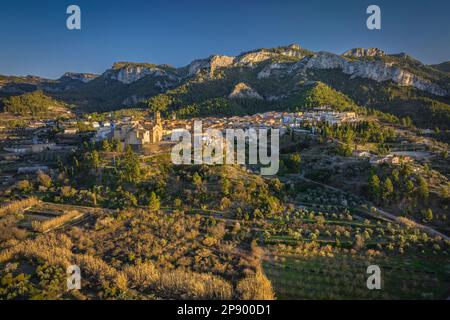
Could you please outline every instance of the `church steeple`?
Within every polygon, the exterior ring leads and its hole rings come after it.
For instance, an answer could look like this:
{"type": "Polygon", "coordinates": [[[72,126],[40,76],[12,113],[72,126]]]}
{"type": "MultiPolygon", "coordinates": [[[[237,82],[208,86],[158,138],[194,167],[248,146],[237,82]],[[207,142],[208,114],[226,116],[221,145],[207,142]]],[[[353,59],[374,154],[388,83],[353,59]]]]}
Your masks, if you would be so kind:
{"type": "Polygon", "coordinates": [[[160,125],[161,125],[161,115],[159,111],[155,112],[154,116],[155,124],[160,125]]]}

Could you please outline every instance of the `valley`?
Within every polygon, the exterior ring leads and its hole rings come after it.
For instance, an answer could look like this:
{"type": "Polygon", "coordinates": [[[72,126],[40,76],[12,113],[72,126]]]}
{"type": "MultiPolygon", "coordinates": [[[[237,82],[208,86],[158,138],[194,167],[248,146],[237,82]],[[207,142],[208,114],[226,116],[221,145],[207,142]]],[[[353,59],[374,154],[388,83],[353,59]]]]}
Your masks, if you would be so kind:
{"type": "Polygon", "coordinates": [[[142,300],[179,299],[269,300],[446,299],[450,294],[450,169],[449,149],[450,115],[450,78],[446,64],[426,65],[406,54],[389,54],[377,48],[354,48],[342,54],[314,52],[295,45],[253,50],[234,56],[213,55],[180,68],[148,63],[118,62],[102,74],[68,72],[56,81],[37,77],[0,76],[0,299],[142,300]],[[81,290],[67,290],[66,269],[75,265],[83,272],[81,290]],[[382,276],[380,291],[368,289],[368,267],[379,266],[382,276]],[[231,129],[240,131],[244,137],[222,141],[215,149],[218,138],[208,135],[210,129],[223,136],[231,129]],[[208,151],[216,156],[240,158],[241,162],[204,162],[208,151]],[[176,149],[179,132],[186,132],[189,149],[176,149]],[[187,161],[174,162],[174,152],[187,161]],[[202,128],[197,138],[194,133],[199,122],[202,128]],[[277,169],[267,175],[268,163],[277,169]],[[196,142],[202,151],[190,150],[196,142]],[[262,131],[269,142],[262,144],[262,131]]]}
{"type": "MultiPolygon", "coordinates": [[[[0,209],[0,267],[2,285],[0,295],[2,299],[312,299],[443,299],[448,298],[450,229],[448,217],[449,194],[448,145],[422,134],[422,130],[409,124],[392,121],[388,114],[370,112],[358,106],[336,109],[324,103],[319,106],[306,105],[299,111],[274,111],[245,115],[181,117],[164,113],[162,117],[151,108],[122,109],[112,112],[69,115],[55,120],[43,114],[2,118],[0,209]],[[255,128],[279,129],[280,135],[279,171],[273,176],[260,176],[260,165],[173,165],[170,155],[174,143],[169,136],[174,130],[193,127],[195,121],[202,121],[204,129],[255,128]],[[83,285],[80,291],[66,291],[65,269],[74,263],[83,270],[83,285]],[[367,266],[379,265],[383,273],[382,290],[367,290],[367,266]],[[132,135],[133,132],[161,132],[163,136],[152,141],[132,135]],[[123,128],[133,128],[123,137],[123,128]]],[[[341,95],[319,84],[319,90],[311,91],[306,101],[333,101],[336,106],[349,102],[341,95]]]]}

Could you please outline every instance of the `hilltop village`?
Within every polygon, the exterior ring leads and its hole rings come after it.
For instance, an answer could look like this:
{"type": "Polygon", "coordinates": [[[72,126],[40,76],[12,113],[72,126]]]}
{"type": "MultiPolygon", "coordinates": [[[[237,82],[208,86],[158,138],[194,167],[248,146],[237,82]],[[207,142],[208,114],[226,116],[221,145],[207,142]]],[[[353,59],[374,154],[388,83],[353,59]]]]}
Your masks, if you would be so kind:
{"type": "MultiPolygon", "coordinates": [[[[90,116],[82,118],[72,118],[64,120],[30,120],[23,129],[0,127],[0,133],[3,138],[0,143],[2,149],[0,157],[7,170],[2,170],[0,178],[4,185],[14,182],[13,175],[48,170],[54,164],[51,160],[75,151],[80,142],[85,141],[100,142],[106,140],[114,140],[121,144],[123,150],[128,145],[136,151],[148,155],[160,146],[169,147],[173,130],[180,129],[192,130],[194,121],[201,121],[204,129],[216,129],[224,132],[229,128],[246,130],[252,128],[279,129],[281,135],[292,134],[304,134],[312,136],[317,135],[318,124],[325,123],[331,126],[338,126],[345,123],[355,123],[364,120],[353,112],[338,112],[329,110],[325,106],[307,112],[269,112],[245,116],[192,118],[188,120],[182,119],[162,119],[161,114],[157,112],[147,117],[124,116],[118,119],[113,119],[111,114],[105,116],[105,120],[99,121],[95,120],[90,116]],[[39,154],[45,154],[44,162],[39,154]],[[26,161],[17,161],[21,159],[26,161]]],[[[372,162],[400,162],[399,156],[388,154],[378,157],[368,151],[356,149],[352,151],[355,156],[371,158],[372,162]]],[[[402,161],[410,161],[410,157],[405,154],[402,161]]],[[[206,136],[204,140],[210,139],[206,136]]]]}

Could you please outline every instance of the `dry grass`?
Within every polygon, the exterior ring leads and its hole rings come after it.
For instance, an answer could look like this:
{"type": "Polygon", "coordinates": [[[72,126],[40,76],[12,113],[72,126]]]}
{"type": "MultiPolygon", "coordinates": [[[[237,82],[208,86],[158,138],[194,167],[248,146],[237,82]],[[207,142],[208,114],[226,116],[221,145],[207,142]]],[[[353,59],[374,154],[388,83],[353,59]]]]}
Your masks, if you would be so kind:
{"type": "Polygon", "coordinates": [[[71,240],[67,236],[60,234],[49,234],[40,236],[33,240],[26,240],[8,249],[4,250],[0,253],[0,264],[8,261],[19,255],[32,259],[37,259],[42,260],[52,265],[58,265],[66,268],[72,264],[73,255],[71,251],[72,244],[71,240]]]}
{"type": "Polygon", "coordinates": [[[233,296],[233,289],[230,283],[219,277],[214,275],[203,273],[198,273],[181,269],[166,271],[158,271],[152,263],[148,262],[134,266],[125,267],[125,271],[131,287],[141,290],[147,290],[156,291],[168,297],[178,297],[184,299],[231,299],[233,296]]]}
{"type": "Polygon", "coordinates": [[[406,226],[411,228],[415,228],[417,227],[417,223],[405,217],[398,217],[398,219],[397,220],[402,224],[406,226]]]}
{"type": "Polygon", "coordinates": [[[32,197],[30,198],[26,198],[28,199],[14,201],[4,206],[0,207],[0,217],[10,214],[18,214],[22,213],[27,209],[33,206],[38,204],[40,201],[36,198],[32,197]]]}
{"type": "Polygon", "coordinates": [[[240,299],[247,300],[274,300],[275,298],[274,290],[270,281],[264,274],[261,270],[257,270],[255,274],[250,275],[238,282],[236,290],[238,295],[240,299]]]}
{"type": "Polygon", "coordinates": [[[82,215],[83,214],[78,211],[74,210],[63,214],[55,218],[47,220],[41,221],[33,221],[32,223],[32,227],[33,231],[40,232],[46,232],[52,229],[60,226],[67,222],[72,220],[82,215]]]}
{"type": "Polygon", "coordinates": [[[175,270],[161,273],[157,286],[158,291],[162,292],[166,295],[171,296],[178,296],[182,298],[197,299],[231,299],[233,295],[232,286],[226,281],[219,277],[209,274],[192,272],[179,269],[180,270],[175,270]]]}
{"type": "Polygon", "coordinates": [[[108,265],[105,261],[100,258],[86,254],[75,256],[75,263],[79,266],[82,271],[83,275],[91,278],[91,280],[96,280],[101,283],[110,282],[116,282],[118,274],[116,269],[108,265]]]}
{"type": "Polygon", "coordinates": [[[124,270],[133,288],[141,290],[145,289],[153,285],[157,282],[159,278],[159,274],[153,264],[149,262],[145,262],[147,263],[142,263],[137,265],[131,266],[127,266],[124,270]]]}

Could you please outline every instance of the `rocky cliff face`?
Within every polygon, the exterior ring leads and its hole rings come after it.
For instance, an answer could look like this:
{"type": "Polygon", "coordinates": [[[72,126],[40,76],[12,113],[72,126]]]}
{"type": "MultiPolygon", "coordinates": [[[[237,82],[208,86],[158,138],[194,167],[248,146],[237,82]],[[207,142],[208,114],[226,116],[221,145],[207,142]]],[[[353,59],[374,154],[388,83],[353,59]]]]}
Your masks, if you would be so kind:
{"type": "Polygon", "coordinates": [[[377,48],[367,48],[369,49],[361,48],[355,48],[350,50],[349,50],[344,53],[343,56],[359,58],[366,57],[374,57],[376,56],[381,57],[386,55],[384,51],[377,48]]]}
{"type": "Polygon", "coordinates": [[[319,52],[307,61],[303,68],[316,69],[339,69],[353,77],[358,77],[370,79],[379,82],[388,81],[392,81],[402,86],[411,86],[423,91],[425,91],[440,96],[444,96],[448,94],[445,90],[427,80],[421,78],[411,73],[391,64],[380,61],[349,61],[335,54],[324,52],[319,52]]]}
{"type": "MultiPolygon", "coordinates": [[[[356,48],[345,52],[342,56],[326,52],[318,52],[313,55],[305,52],[297,44],[271,49],[260,49],[244,53],[236,57],[220,55],[214,55],[204,59],[195,60],[185,68],[183,72],[179,69],[169,73],[162,67],[146,64],[119,63],[109,73],[110,78],[117,80],[125,84],[130,84],[147,76],[166,77],[171,81],[178,81],[185,77],[191,77],[201,73],[212,77],[216,76],[216,71],[222,68],[240,67],[253,68],[268,60],[272,61],[257,73],[257,78],[261,79],[302,71],[309,69],[339,69],[344,73],[349,75],[373,80],[379,82],[392,81],[402,86],[411,86],[438,96],[444,96],[449,93],[437,85],[391,63],[387,63],[379,59],[363,59],[368,58],[387,56],[385,52],[377,48],[356,48]]],[[[160,82],[161,91],[170,86],[166,83],[160,82]]]]}
{"type": "Polygon", "coordinates": [[[140,63],[127,63],[122,62],[114,64],[113,68],[105,72],[105,76],[111,79],[116,80],[124,84],[130,84],[135,82],[143,78],[148,76],[161,77],[165,77],[172,81],[177,81],[179,77],[169,72],[167,72],[164,66],[160,66],[148,64],[140,63]]]}
{"type": "Polygon", "coordinates": [[[282,57],[290,58],[299,60],[305,56],[301,50],[300,52],[300,46],[296,44],[291,45],[286,47],[281,47],[273,49],[262,49],[242,54],[236,58],[236,65],[241,66],[253,67],[255,65],[261,62],[268,61],[266,60],[282,57]]]}
{"type": "Polygon", "coordinates": [[[219,68],[228,67],[232,65],[233,65],[235,58],[230,56],[228,56],[216,55],[212,57],[210,63],[211,73],[214,74],[214,71],[219,68]]]}
{"type": "MultiPolygon", "coordinates": [[[[319,71],[314,76],[307,70],[328,69],[337,69],[353,78],[364,78],[380,82],[391,81],[401,86],[410,86],[427,93],[439,96],[450,96],[450,88],[448,69],[449,63],[435,66],[425,66],[419,61],[405,54],[387,54],[381,50],[374,48],[367,49],[357,48],[348,51],[341,55],[324,52],[315,53],[295,45],[267,49],[261,49],[245,52],[237,56],[214,55],[204,59],[196,60],[187,66],[178,69],[165,65],[157,65],[146,63],[118,62],[96,80],[97,75],[81,73],[67,73],[58,80],[52,80],[29,76],[23,77],[0,76],[0,98],[40,90],[57,95],[64,93],[64,98],[90,108],[115,108],[134,105],[156,95],[185,84],[188,91],[192,87],[214,91],[213,97],[246,98],[263,99],[267,101],[274,101],[290,97],[301,86],[306,85],[311,81],[321,81],[319,71]],[[227,88],[225,92],[215,87],[222,84],[227,88]],[[231,90],[229,85],[241,82],[231,90]],[[210,80],[214,81],[209,89],[208,85],[210,80]],[[258,88],[258,93],[252,88],[258,88]]],[[[346,83],[340,83],[341,90],[346,87],[346,83]]]]}
{"type": "Polygon", "coordinates": [[[137,81],[149,75],[160,76],[166,75],[164,71],[157,68],[152,68],[137,66],[126,66],[116,71],[111,74],[111,78],[125,84],[129,84],[137,81]]]}
{"type": "Polygon", "coordinates": [[[264,98],[253,89],[251,87],[244,83],[238,83],[234,88],[230,95],[229,96],[230,99],[243,98],[262,99],[264,98]]]}
{"type": "Polygon", "coordinates": [[[67,79],[80,81],[84,83],[87,83],[93,80],[99,76],[95,74],[85,73],[80,73],[66,72],[60,79],[60,80],[64,80],[67,79]]]}
{"type": "MultiPolygon", "coordinates": [[[[294,61],[304,58],[304,54],[301,50],[299,45],[293,43],[293,45],[271,49],[260,49],[243,53],[237,57],[220,55],[214,55],[206,59],[195,60],[187,66],[188,71],[187,73],[189,77],[197,74],[201,71],[207,71],[211,77],[214,75],[216,70],[221,68],[238,67],[247,67],[252,68],[263,62],[273,59],[275,60],[284,57],[293,59],[294,61]]],[[[261,74],[260,78],[264,78],[270,75],[271,70],[279,68],[280,69],[285,67],[281,64],[273,63],[266,71],[261,74]]]]}
{"type": "Polygon", "coordinates": [[[202,70],[209,71],[210,76],[213,76],[215,71],[219,68],[228,67],[233,65],[235,58],[230,56],[218,55],[214,55],[206,59],[201,59],[193,61],[188,67],[188,76],[192,76],[198,74],[202,70]]]}
{"type": "Polygon", "coordinates": [[[274,54],[268,51],[259,51],[257,52],[253,52],[245,54],[244,55],[239,57],[237,61],[237,65],[244,66],[253,66],[253,65],[267,60],[273,57],[275,55],[274,54]]]}
{"type": "Polygon", "coordinates": [[[287,69],[286,68],[286,66],[284,64],[280,63],[272,63],[263,68],[258,74],[257,77],[259,79],[267,78],[275,74],[278,71],[287,69]]]}

